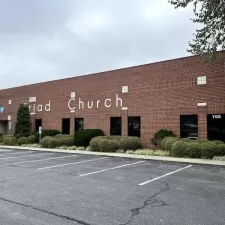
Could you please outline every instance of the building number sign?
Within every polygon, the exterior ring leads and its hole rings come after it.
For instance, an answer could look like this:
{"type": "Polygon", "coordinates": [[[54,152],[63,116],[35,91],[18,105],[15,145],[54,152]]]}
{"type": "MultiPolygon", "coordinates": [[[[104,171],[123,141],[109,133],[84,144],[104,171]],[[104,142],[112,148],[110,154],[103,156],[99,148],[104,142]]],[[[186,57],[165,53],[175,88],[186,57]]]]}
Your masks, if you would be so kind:
{"type": "Polygon", "coordinates": [[[215,119],[221,119],[221,115],[212,115],[212,118],[215,119]]]}

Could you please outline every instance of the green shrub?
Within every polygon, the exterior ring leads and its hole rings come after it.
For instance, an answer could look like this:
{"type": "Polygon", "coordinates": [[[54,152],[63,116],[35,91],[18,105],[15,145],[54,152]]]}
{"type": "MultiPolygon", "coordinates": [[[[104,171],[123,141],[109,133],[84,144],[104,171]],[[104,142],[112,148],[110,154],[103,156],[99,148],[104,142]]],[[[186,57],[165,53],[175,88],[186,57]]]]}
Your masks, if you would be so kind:
{"type": "Polygon", "coordinates": [[[100,136],[98,137],[93,138],[90,142],[90,146],[92,151],[100,151],[100,146],[99,145],[102,139],[103,141],[104,137],[100,136]]]}
{"type": "Polygon", "coordinates": [[[47,130],[43,130],[42,132],[42,136],[41,134],[42,138],[46,136],[54,136],[58,134],[60,134],[62,133],[58,130],[51,129],[47,130]]]}
{"type": "Polygon", "coordinates": [[[166,142],[164,144],[165,150],[171,152],[171,148],[173,144],[179,140],[180,139],[174,138],[170,137],[172,138],[168,138],[166,142]]]}
{"type": "Polygon", "coordinates": [[[35,144],[36,142],[36,136],[35,135],[31,135],[27,137],[28,144],[35,144]]]}
{"type": "Polygon", "coordinates": [[[69,137],[71,138],[51,138],[48,145],[49,148],[54,148],[64,146],[72,146],[74,145],[74,141],[73,137],[69,137]]]}
{"type": "Polygon", "coordinates": [[[210,142],[213,142],[211,143],[218,144],[225,144],[223,141],[218,140],[214,140],[210,142]]]}
{"type": "Polygon", "coordinates": [[[92,150],[91,146],[87,146],[89,147],[84,148],[84,150],[88,151],[92,151],[92,150]]]}
{"type": "Polygon", "coordinates": [[[162,150],[166,150],[166,147],[167,141],[172,140],[177,140],[177,138],[173,137],[166,137],[162,140],[161,144],[161,148],[162,150]]]}
{"type": "Polygon", "coordinates": [[[40,141],[40,145],[45,148],[48,148],[49,147],[49,143],[52,138],[53,140],[53,137],[47,136],[46,136],[40,141]]]}
{"type": "Polygon", "coordinates": [[[123,136],[119,142],[120,142],[120,147],[118,148],[125,150],[123,151],[130,150],[134,150],[142,148],[141,139],[137,137],[135,137],[123,136]]]}
{"type": "Polygon", "coordinates": [[[162,129],[160,130],[153,135],[155,136],[151,139],[151,143],[155,146],[161,148],[161,144],[162,140],[166,137],[175,137],[175,133],[174,135],[173,131],[164,129],[162,129]]]}
{"type": "Polygon", "coordinates": [[[186,142],[182,141],[177,141],[173,143],[171,147],[171,156],[176,157],[184,157],[187,150],[187,148],[188,144],[186,142]]]}
{"type": "Polygon", "coordinates": [[[225,161],[225,156],[216,156],[212,158],[214,159],[213,160],[225,161]]]}
{"type": "Polygon", "coordinates": [[[216,153],[213,155],[218,156],[225,156],[225,144],[217,144],[216,147],[216,153]]]}
{"type": "Polygon", "coordinates": [[[90,143],[90,148],[91,146],[92,151],[103,151],[104,148],[104,151],[116,151],[116,150],[121,149],[125,151],[128,150],[134,150],[139,149],[142,147],[140,138],[136,137],[123,136],[117,137],[119,136],[100,136],[92,139],[90,143]],[[107,143],[108,145],[108,150],[107,149],[107,143]]]}
{"type": "Polygon", "coordinates": [[[3,143],[3,133],[0,133],[0,143],[3,143]]]}
{"type": "Polygon", "coordinates": [[[212,159],[215,155],[216,157],[217,151],[217,144],[216,144],[212,142],[208,141],[209,142],[203,143],[201,145],[201,157],[205,159],[212,159]]]}
{"type": "Polygon", "coordinates": [[[21,145],[28,144],[28,138],[26,137],[21,137],[19,138],[17,143],[19,144],[17,145],[21,145]]]}
{"type": "Polygon", "coordinates": [[[184,142],[191,143],[189,142],[193,142],[197,141],[189,138],[182,138],[179,140],[184,142]]]}
{"type": "Polygon", "coordinates": [[[126,153],[127,154],[135,154],[135,151],[131,150],[127,150],[126,153]]]}
{"type": "Polygon", "coordinates": [[[4,137],[3,142],[4,145],[12,145],[13,146],[17,145],[17,138],[13,136],[9,137],[4,137]]]}
{"type": "Polygon", "coordinates": [[[198,142],[200,144],[208,142],[208,140],[204,139],[197,139],[196,142],[198,142]]]}
{"type": "Polygon", "coordinates": [[[62,146],[61,141],[60,143],[60,139],[52,138],[49,140],[48,148],[54,148],[62,146]]]}
{"type": "Polygon", "coordinates": [[[3,135],[3,140],[4,142],[4,138],[11,137],[13,136],[11,135],[3,135]]]}
{"type": "Polygon", "coordinates": [[[99,144],[99,148],[100,152],[117,152],[115,151],[119,149],[119,141],[116,140],[102,139],[99,144]]]}
{"type": "Polygon", "coordinates": [[[58,138],[66,138],[71,137],[71,135],[65,134],[58,134],[53,137],[58,138]]]}
{"type": "Polygon", "coordinates": [[[184,153],[183,157],[194,158],[201,158],[201,144],[200,144],[197,142],[187,142],[187,148],[184,152],[184,153]]]}
{"type": "Polygon", "coordinates": [[[74,146],[74,138],[72,137],[68,137],[64,138],[61,138],[59,139],[61,143],[61,146],[65,145],[66,146],[74,146]]]}
{"type": "Polygon", "coordinates": [[[90,142],[92,138],[100,136],[104,136],[104,132],[102,130],[98,129],[85,129],[83,130],[77,131],[74,136],[74,141],[76,146],[82,146],[86,147],[89,146],[90,142]]]}

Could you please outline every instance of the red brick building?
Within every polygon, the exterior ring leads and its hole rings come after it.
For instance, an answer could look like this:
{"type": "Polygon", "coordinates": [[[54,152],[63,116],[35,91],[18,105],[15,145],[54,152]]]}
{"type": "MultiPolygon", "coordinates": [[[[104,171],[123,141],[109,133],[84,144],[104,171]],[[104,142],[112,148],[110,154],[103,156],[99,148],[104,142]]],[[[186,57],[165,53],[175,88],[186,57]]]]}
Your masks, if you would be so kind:
{"type": "Polygon", "coordinates": [[[0,132],[6,133],[10,131],[12,133],[15,126],[16,116],[17,110],[20,103],[28,103],[30,107],[30,111],[32,119],[33,128],[37,130],[40,125],[44,129],[57,129],[65,133],[73,134],[76,130],[88,128],[98,128],[103,129],[106,135],[112,134],[119,135],[133,135],[140,136],[144,144],[148,145],[153,134],[161,128],[171,129],[178,135],[182,137],[197,136],[200,138],[219,139],[225,139],[225,53],[223,50],[215,62],[211,63],[202,63],[202,57],[195,56],[121,69],[54,81],[47,82],[0,90],[0,132]]]}

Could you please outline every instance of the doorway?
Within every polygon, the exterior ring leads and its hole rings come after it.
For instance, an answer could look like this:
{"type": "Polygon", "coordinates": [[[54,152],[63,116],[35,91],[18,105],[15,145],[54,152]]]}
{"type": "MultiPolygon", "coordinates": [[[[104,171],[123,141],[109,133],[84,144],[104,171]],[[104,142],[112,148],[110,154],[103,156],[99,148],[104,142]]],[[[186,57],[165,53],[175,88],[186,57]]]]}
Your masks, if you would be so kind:
{"type": "Polygon", "coordinates": [[[213,114],[209,114],[208,116],[207,114],[207,128],[208,140],[220,140],[225,142],[225,114],[216,114],[218,115],[213,114]]]}
{"type": "Polygon", "coordinates": [[[36,119],[35,122],[35,131],[38,132],[39,131],[39,127],[42,127],[42,119],[36,119]]]}
{"type": "Polygon", "coordinates": [[[128,136],[135,136],[140,138],[141,136],[141,120],[139,116],[131,117],[133,116],[129,117],[128,118],[128,136]]]}
{"type": "Polygon", "coordinates": [[[70,118],[63,118],[62,121],[62,134],[70,134],[70,118]]]}
{"type": "Polygon", "coordinates": [[[0,133],[5,134],[7,134],[8,126],[8,121],[6,120],[1,120],[0,123],[0,133]]]}

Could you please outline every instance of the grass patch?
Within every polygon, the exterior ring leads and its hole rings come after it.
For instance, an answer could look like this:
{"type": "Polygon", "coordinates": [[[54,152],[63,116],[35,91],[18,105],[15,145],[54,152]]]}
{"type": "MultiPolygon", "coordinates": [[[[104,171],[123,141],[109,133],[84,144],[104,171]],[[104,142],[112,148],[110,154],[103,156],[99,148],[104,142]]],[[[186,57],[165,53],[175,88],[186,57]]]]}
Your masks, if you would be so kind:
{"type": "Polygon", "coordinates": [[[128,150],[127,149],[126,154],[135,154],[135,151],[133,150],[128,150]]]}
{"type": "Polygon", "coordinates": [[[142,155],[155,156],[169,156],[169,152],[167,151],[155,150],[143,149],[139,149],[141,150],[136,150],[134,154],[138,155],[142,155]]]}
{"type": "Polygon", "coordinates": [[[213,157],[213,160],[221,161],[225,161],[225,156],[217,156],[213,157]]]}
{"type": "Polygon", "coordinates": [[[118,149],[117,151],[116,149],[116,153],[124,153],[126,152],[122,149],[118,149]]]}
{"type": "Polygon", "coordinates": [[[37,144],[23,144],[20,146],[25,147],[30,147],[41,148],[42,146],[41,145],[36,143],[37,144]]]}

